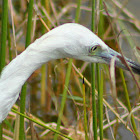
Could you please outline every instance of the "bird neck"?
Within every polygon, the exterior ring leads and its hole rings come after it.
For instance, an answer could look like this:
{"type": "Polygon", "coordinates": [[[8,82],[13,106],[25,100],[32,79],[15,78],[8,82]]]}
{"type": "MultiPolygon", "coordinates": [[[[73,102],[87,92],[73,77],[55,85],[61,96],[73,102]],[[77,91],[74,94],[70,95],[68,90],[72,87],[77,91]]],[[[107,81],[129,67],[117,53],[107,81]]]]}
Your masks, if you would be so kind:
{"type": "Polygon", "coordinates": [[[23,85],[33,72],[37,69],[43,64],[51,59],[53,59],[54,55],[53,53],[49,53],[49,51],[47,48],[47,44],[45,44],[46,47],[44,51],[42,51],[43,44],[40,44],[39,47],[36,41],[35,42],[31,44],[28,48],[14,59],[5,67],[0,76],[0,124],[2,121],[7,115],[13,105],[16,101],[18,97],[20,92],[23,85]]]}
{"type": "Polygon", "coordinates": [[[11,83],[11,86],[16,87],[20,92],[20,90],[22,87],[22,86],[34,71],[40,67],[41,67],[41,65],[45,63],[51,59],[51,55],[47,53],[47,49],[43,52],[39,51],[40,45],[37,50],[37,48],[36,43],[32,43],[29,47],[14,59],[6,66],[2,72],[1,76],[0,77],[0,85],[9,86],[5,83],[11,83]],[[35,46],[35,50],[34,48],[35,46]],[[4,81],[4,85],[3,83],[4,81]]]}

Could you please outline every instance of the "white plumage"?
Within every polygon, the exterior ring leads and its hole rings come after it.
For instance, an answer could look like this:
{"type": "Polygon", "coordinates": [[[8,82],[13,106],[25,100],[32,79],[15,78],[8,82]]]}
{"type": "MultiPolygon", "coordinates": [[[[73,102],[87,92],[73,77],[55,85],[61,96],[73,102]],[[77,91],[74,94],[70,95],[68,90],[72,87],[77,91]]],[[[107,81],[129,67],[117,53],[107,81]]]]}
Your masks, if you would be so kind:
{"type": "MultiPolygon", "coordinates": [[[[113,55],[119,55],[117,52],[113,51],[98,37],[88,29],[84,27],[81,25],[73,23],[68,23],[63,25],[62,25],[52,30],[41,37],[28,46],[28,48],[19,55],[6,66],[2,72],[0,79],[0,122],[2,122],[6,117],[11,109],[13,105],[16,101],[18,97],[21,90],[22,86],[25,82],[36,69],[37,69],[43,64],[50,60],[68,57],[78,59],[85,61],[100,63],[109,63],[110,60],[113,55]],[[98,48],[92,51],[92,47],[93,47],[96,46],[98,48]]],[[[126,67],[122,64],[121,64],[120,59],[116,60],[116,65],[117,63],[119,67],[125,68],[126,67]]]]}

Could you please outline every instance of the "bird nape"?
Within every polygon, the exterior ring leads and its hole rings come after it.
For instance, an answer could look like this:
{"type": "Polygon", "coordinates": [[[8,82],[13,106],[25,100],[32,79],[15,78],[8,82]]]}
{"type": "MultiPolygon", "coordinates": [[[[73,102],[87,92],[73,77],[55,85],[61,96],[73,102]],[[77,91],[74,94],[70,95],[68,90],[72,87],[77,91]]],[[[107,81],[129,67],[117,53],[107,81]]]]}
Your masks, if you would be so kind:
{"type": "MultiPolygon", "coordinates": [[[[115,65],[123,69],[128,69],[121,60],[121,55],[110,48],[97,36],[95,34],[85,27],[81,25],[74,23],[68,23],[63,25],[62,25],[52,30],[41,37],[28,46],[28,48],[19,55],[8,64],[4,69],[0,77],[0,122],[2,122],[6,117],[11,109],[11,108],[16,101],[18,97],[22,87],[25,82],[34,71],[40,67],[40,66],[48,61],[55,59],[66,58],[66,57],[73,58],[85,61],[99,63],[104,63],[109,64],[111,60],[114,56],[116,56],[115,65]]],[[[140,65],[127,58],[125,58],[128,64],[132,69],[134,73],[140,74],[140,65]]]]}

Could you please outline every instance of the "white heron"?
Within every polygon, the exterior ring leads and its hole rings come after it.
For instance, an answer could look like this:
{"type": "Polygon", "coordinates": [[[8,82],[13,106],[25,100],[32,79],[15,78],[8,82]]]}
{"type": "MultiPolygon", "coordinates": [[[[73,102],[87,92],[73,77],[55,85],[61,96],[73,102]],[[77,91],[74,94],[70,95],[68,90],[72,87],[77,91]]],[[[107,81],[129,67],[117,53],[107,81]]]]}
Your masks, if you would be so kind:
{"type": "MultiPolygon", "coordinates": [[[[2,122],[6,117],[11,109],[13,105],[16,101],[18,97],[22,87],[25,82],[36,69],[37,69],[43,64],[51,60],[55,59],[66,58],[66,57],[73,58],[85,61],[99,63],[105,63],[109,64],[110,61],[113,56],[121,56],[121,55],[110,48],[98,37],[95,34],[85,27],[81,25],[74,23],[68,23],[63,25],[62,25],[50,31],[38,39],[28,46],[28,48],[19,55],[8,64],[4,69],[0,77],[0,122],[2,122]]],[[[130,66],[134,72],[140,74],[140,65],[127,58],[126,59],[127,61],[130,66]]],[[[125,69],[127,69],[125,65],[122,63],[118,57],[116,57],[116,66],[125,69]]]]}

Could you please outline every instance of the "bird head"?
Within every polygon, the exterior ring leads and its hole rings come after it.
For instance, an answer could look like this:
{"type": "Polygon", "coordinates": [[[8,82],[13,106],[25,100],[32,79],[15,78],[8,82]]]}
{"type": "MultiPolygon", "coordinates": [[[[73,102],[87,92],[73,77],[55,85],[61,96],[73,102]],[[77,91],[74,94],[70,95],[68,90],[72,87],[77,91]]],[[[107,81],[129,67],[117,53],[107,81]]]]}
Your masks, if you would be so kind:
{"type": "MultiPolygon", "coordinates": [[[[67,23],[55,28],[42,37],[41,36],[40,42],[45,39],[48,38],[46,44],[50,42],[51,43],[46,46],[50,46],[49,50],[51,50],[51,54],[54,52],[55,55],[54,56],[58,58],[67,58],[65,57],[73,58],[85,61],[96,63],[103,63],[110,64],[111,59],[114,57],[115,57],[115,65],[120,68],[128,70],[128,69],[125,65],[125,63],[121,60],[123,60],[121,54],[113,50],[109,47],[97,36],[91,31],[87,28],[81,25],[74,23],[67,23]],[[53,48],[55,50],[53,51],[52,50],[53,48]]],[[[130,59],[129,59],[125,57],[125,59],[127,62],[127,63],[132,69],[135,73],[140,74],[140,65],[130,59]]]]}

